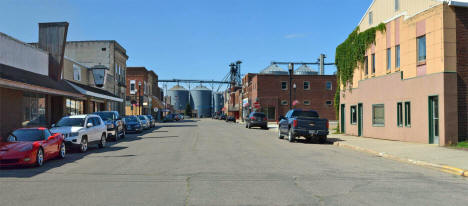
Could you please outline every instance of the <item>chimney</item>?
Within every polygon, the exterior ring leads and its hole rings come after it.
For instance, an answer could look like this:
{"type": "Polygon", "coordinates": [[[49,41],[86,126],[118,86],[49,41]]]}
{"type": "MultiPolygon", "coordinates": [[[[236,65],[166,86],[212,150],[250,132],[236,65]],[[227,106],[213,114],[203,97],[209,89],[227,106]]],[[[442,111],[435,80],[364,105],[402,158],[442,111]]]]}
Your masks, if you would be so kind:
{"type": "Polygon", "coordinates": [[[38,47],[48,52],[49,54],[49,77],[55,80],[60,80],[62,76],[63,65],[63,61],[67,35],[69,23],[67,22],[51,22],[49,23],[39,23],[39,38],[38,47]]]}

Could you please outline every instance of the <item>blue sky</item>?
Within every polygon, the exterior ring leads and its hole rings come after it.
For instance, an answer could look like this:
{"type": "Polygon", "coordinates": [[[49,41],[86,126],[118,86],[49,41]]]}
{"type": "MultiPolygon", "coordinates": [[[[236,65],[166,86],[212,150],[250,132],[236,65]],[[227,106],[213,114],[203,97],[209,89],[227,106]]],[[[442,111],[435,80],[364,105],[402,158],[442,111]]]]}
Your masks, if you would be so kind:
{"type": "MultiPolygon", "coordinates": [[[[144,66],[155,71],[161,79],[181,78],[186,79],[207,79],[221,80],[228,71],[230,62],[242,60],[242,73],[255,73],[268,66],[271,61],[316,61],[320,53],[325,53],[328,57],[325,62],[333,62],[335,49],[357,25],[372,0],[214,0],[176,0],[158,1],[124,0],[1,0],[0,4],[0,31],[26,42],[33,42],[38,40],[38,22],[61,21],[69,21],[68,40],[116,40],[126,49],[129,56],[127,66],[144,66]]],[[[326,67],[326,74],[335,72],[335,67],[326,67]]]]}

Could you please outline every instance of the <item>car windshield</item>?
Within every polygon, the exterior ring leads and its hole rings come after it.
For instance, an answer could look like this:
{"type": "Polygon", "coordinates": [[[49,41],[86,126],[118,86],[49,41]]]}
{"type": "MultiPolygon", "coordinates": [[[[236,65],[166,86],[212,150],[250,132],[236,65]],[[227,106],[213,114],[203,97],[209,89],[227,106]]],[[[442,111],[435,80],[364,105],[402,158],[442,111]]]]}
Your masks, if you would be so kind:
{"type": "Polygon", "coordinates": [[[55,125],[56,127],[71,126],[83,126],[84,124],[85,118],[74,118],[64,117],[55,125]]]}
{"type": "Polygon", "coordinates": [[[294,111],[292,115],[293,117],[308,118],[318,118],[319,116],[317,112],[313,111],[294,111]]]}
{"type": "Polygon", "coordinates": [[[20,129],[13,132],[8,139],[9,142],[18,141],[35,141],[44,140],[44,132],[43,130],[35,129],[20,129]]]}
{"type": "Polygon", "coordinates": [[[123,118],[126,120],[124,121],[129,122],[138,122],[138,119],[134,116],[128,116],[123,118]]]}
{"type": "Polygon", "coordinates": [[[101,117],[103,121],[113,120],[113,113],[111,112],[95,112],[97,113],[93,113],[101,117]]]}
{"type": "Polygon", "coordinates": [[[141,120],[146,120],[144,116],[139,116],[137,117],[141,120]]]}
{"type": "Polygon", "coordinates": [[[151,115],[147,115],[148,118],[151,119],[152,119],[152,116],[151,115]]]}
{"type": "Polygon", "coordinates": [[[264,118],[265,116],[265,114],[261,113],[254,113],[253,116],[259,118],[264,118]]]}

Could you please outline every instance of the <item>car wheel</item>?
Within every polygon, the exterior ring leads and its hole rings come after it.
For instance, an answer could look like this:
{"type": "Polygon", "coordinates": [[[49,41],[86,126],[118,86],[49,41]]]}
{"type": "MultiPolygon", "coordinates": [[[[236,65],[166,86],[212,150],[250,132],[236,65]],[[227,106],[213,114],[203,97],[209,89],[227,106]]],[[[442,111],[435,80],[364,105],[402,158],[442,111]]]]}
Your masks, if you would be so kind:
{"type": "MultiPolygon", "coordinates": [[[[100,141],[98,145],[99,148],[104,148],[106,145],[106,136],[107,135],[103,134],[100,141]]],[[[117,137],[119,135],[116,134],[115,136],[117,137]]]]}
{"type": "Polygon", "coordinates": [[[39,167],[43,165],[44,161],[44,156],[43,149],[41,148],[39,148],[36,155],[36,166],[39,167]]]}
{"type": "Polygon", "coordinates": [[[295,141],[295,137],[292,131],[292,129],[290,129],[288,135],[288,141],[290,142],[294,142],[295,141]]]}
{"type": "Polygon", "coordinates": [[[80,145],[80,152],[83,153],[87,151],[88,147],[88,143],[87,138],[82,138],[80,145]]]}
{"type": "Polygon", "coordinates": [[[247,122],[245,127],[248,128],[248,125],[247,122]]]}
{"type": "Polygon", "coordinates": [[[325,144],[327,140],[327,136],[319,136],[319,143],[321,144],[325,144]]]}
{"type": "Polygon", "coordinates": [[[268,130],[268,126],[264,126],[263,128],[264,130],[268,130]]]}
{"type": "Polygon", "coordinates": [[[278,127],[278,137],[279,139],[283,139],[284,137],[281,133],[280,129],[278,127]]]}
{"type": "Polygon", "coordinates": [[[66,148],[65,143],[62,142],[60,146],[59,155],[59,157],[63,159],[64,157],[65,159],[66,152],[66,148]]]}

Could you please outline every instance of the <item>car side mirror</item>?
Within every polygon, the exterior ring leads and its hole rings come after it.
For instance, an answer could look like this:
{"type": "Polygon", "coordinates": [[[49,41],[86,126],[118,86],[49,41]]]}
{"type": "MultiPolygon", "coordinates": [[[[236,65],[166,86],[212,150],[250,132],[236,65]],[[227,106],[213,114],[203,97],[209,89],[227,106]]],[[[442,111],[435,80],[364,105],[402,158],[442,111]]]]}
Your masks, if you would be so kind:
{"type": "Polygon", "coordinates": [[[86,127],[87,125],[87,128],[93,127],[93,124],[91,123],[87,123],[86,127]]]}
{"type": "Polygon", "coordinates": [[[55,136],[49,136],[47,140],[52,140],[54,137],[55,136]]]}

